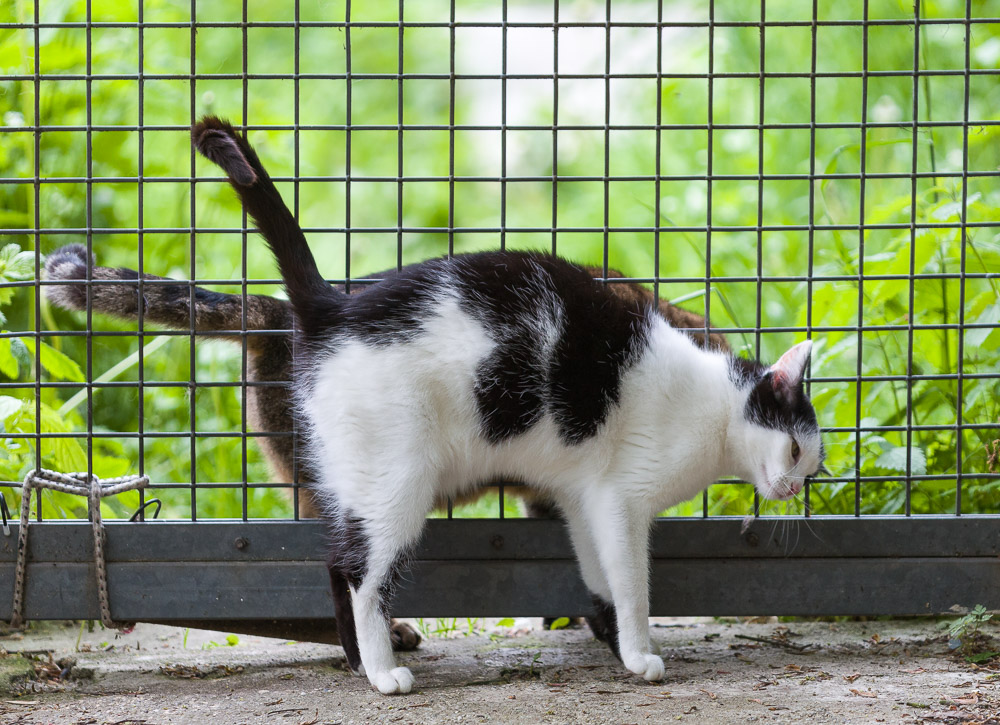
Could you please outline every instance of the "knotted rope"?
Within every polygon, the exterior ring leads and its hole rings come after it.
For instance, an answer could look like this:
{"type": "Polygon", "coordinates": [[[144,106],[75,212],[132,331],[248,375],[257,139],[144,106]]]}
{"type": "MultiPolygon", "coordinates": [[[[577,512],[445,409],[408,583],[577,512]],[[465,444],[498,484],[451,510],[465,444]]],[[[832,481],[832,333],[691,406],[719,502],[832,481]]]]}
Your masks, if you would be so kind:
{"type": "Polygon", "coordinates": [[[99,503],[103,497],[147,487],[150,481],[147,476],[125,476],[102,481],[97,476],[78,473],[65,474],[44,469],[35,469],[28,474],[23,483],[11,623],[11,627],[20,627],[23,623],[23,603],[32,489],[46,489],[88,497],[88,512],[93,534],[95,567],[102,624],[107,628],[128,629],[134,624],[115,622],[111,617],[104,549],[105,535],[99,503]]]}

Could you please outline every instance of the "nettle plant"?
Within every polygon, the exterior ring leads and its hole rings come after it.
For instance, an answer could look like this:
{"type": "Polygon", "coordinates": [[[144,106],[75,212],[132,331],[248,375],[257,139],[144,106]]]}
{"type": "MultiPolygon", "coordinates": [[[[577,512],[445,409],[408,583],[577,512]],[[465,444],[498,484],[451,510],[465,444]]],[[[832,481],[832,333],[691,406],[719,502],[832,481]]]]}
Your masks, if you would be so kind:
{"type": "MultiPolygon", "coordinates": [[[[914,425],[954,426],[959,409],[965,422],[1000,422],[1000,379],[974,376],[995,374],[1000,365],[1000,289],[996,278],[967,279],[964,300],[957,277],[963,256],[962,230],[954,228],[918,228],[911,244],[911,230],[866,231],[863,260],[854,232],[832,232],[833,245],[817,258],[816,275],[901,275],[905,277],[866,281],[859,295],[858,281],[814,286],[812,298],[812,325],[853,325],[861,311],[865,326],[898,326],[896,330],[864,332],[861,366],[866,376],[905,375],[910,364],[913,375],[942,375],[940,379],[874,381],[860,385],[861,428],[914,425]],[[913,350],[909,350],[907,324],[920,325],[973,325],[964,331],[944,328],[913,331],[913,350]],[[960,400],[955,373],[959,364],[966,375],[960,400]],[[912,282],[904,276],[914,273],[941,276],[912,282]],[[964,335],[963,359],[958,361],[959,335],[964,335]]],[[[960,434],[952,428],[914,431],[908,447],[905,432],[863,432],[858,442],[863,475],[948,474],[957,472],[958,435],[962,435],[962,473],[990,472],[991,443],[997,436],[996,430],[965,430],[960,434]]],[[[977,192],[968,195],[963,213],[961,184],[933,184],[919,193],[913,210],[914,222],[958,224],[962,219],[1000,219],[1000,207],[977,192]]],[[[856,332],[825,332],[821,348],[815,351],[813,367],[826,376],[854,376],[857,366],[858,336],[856,332]]],[[[966,272],[995,274],[1000,267],[1000,234],[989,228],[967,228],[964,241],[966,272]]],[[[858,404],[853,386],[828,385],[812,394],[825,426],[855,426],[858,404]]],[[[912,503],[914,514],[955,511],[955,479],[913,482],[912,503]]],[[[963,483],[963,512],[991,513],[1000,510],[1000,481],[972,478],[963,483]]],[[[901,513],[906,491],[901,477],[899,482],[866,484],[866,490],[878,493],[863,499],[862,513],[901,513]]],[[[828,441],[828,464],[835,474],[850,475],[855,469],[855,443],[851,432],[828,441]]],[[[853,483],[819,486],[815,492],[824,506],[839,514],[853,511],[853,483]]],[[[870,223],[908,223],[912,198],[907,194],[874,209],[868,216],[870,223]]],[[[822,198],[831,222],[838,225],[842,200],[823,183],[822,198]]],[[[798,324],[807,324],[805,306],[798,312],[798,324]]]]}

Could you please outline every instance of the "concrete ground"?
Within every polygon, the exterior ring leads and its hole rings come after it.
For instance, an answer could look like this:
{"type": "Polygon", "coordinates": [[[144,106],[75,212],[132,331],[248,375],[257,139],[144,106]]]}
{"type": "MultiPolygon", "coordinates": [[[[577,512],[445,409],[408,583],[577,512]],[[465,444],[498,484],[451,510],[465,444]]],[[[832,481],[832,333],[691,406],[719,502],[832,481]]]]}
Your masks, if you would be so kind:
{"type": "MultiPolygon", "coordinates": [[[[29,655],[39,679],[14,681],[8,694],[0,694],[0,723],[71,723],[91,725],[287,723],[294,725],[333,723],[657,723],[673,721],[692,723],[1000,723],[1000,665],[972,665],[949,650],[941,629],[929,621],[886,621],[862,623],[748,623],[689,620],[660,620],[651,630],[667,663],[667,679],[654,685],[629,675],[588,629],[540,630],[540,620],[522,620],[507,628],[480,621],[478,633],[463,636],[466,619],[448,636],[430,636],[417,651],[399,656],[418,678],[414,694],[386,698],[373,691],[366,680],[349,674],[340,647],[243,636],[227,640],[227,634],[143,624],[127,636],[100,629],[88,632],[71,623],[42,623],[26,634],[0,637],[0,648],[29,655]]],[[[25,662],[10,654],[0,661],[8,675],[25,662]]]]}

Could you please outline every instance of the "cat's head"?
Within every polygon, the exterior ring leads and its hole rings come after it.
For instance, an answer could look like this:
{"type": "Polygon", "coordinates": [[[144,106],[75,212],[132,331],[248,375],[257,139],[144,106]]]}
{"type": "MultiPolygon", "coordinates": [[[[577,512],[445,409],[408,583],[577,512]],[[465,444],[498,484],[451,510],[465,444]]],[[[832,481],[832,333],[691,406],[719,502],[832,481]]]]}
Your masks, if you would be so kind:
{"type": "Polygon", "coordinates": [[[735,465],[740,476],[753,483],[760,495],[773,500],[787,500],[799,494],[807,477],[813,476],[823,467],[824,451],[815,411],[803,388],[803,377],[811,352],[811,340],[792,346],[772,367],[737,358],[732,358],[731,375],[742,395],[742,410],[733,417],[729,433],[735,465]]]}

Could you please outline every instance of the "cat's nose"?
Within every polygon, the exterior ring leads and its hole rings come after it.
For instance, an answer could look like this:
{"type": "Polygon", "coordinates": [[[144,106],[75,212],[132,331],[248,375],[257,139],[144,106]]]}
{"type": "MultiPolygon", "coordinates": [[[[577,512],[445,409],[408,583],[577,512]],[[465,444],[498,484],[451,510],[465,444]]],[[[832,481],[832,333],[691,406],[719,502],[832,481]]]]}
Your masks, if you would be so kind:
{"type": "Polygon", "coordinates": [[[801,492],[803,486],[803,482],[799,481],[794,481],[790,483],[789,488],[792,496],[797,495],[801,492]]]}

